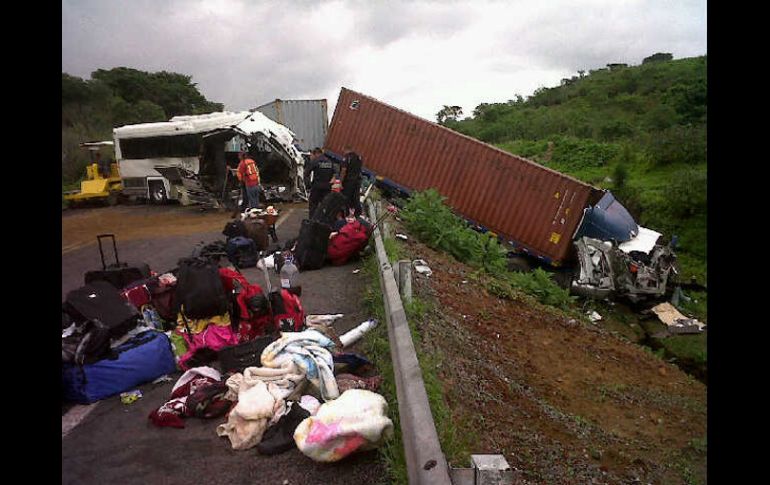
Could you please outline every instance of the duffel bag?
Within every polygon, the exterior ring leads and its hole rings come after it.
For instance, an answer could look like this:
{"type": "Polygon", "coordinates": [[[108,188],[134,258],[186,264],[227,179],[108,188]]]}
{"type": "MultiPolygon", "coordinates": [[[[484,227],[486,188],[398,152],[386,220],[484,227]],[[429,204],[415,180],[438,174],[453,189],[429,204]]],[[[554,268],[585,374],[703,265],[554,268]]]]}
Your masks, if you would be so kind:
{"type": "Polygon", "coordinates": [[[357,220],[346,224],[329,242],[327,254],[330,261],[333,265],[341,265],[346,263],[351,257],[355,255],[365,247],[368,242],[369,237],[368,230],[357,220]]]}
{"type": "Polygon", "coordinates": [[[114,349],[111,357],[81,366],[73,364],[62,364],[62,382],[65,400],[87,404],[127,391],[176,370],[176,365],[170,342],[167,336],[161,332],[150,330],[136,335],[123,344],[114,349]]]}
{"type": "Polygon", "coordinates": [[[271,343],[277,339],[277,335],[267,335],[233,346],[223,347],[218,353],[218,357],[222,372],[241,372],[248,367],[261,367],[261,355],[264,349],[271,343]]]}

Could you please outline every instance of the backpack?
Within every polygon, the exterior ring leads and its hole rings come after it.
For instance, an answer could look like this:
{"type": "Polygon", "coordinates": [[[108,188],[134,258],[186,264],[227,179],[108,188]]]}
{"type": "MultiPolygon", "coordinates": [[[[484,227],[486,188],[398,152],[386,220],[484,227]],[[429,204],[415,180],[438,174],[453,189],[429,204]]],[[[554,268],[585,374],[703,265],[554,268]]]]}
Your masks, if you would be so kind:
{"type": "Polygon", "coordinates": [[[335,222],[337,213],[341,211],[344,213],[347,208],[347,198],[342,193],[336,192],[330,192],[321,200],[311,217],[312,220],[331,225],[335,222]]]}
{"type": "Polygon", "coordinates": [[[273,319],[277,328],[282,332],[298,332],[305,328],[305,314],[299,298],[285,289],[271,291],[270,299],[273,315],[273,319]]]}
{"type": "Polygon", "coordinates": [[[367,230],[358,220],[355,220],[347,224],[329,241],[327,254],[329,259],[333,265],[341,265],[346,263],[351,257],[355,255],[365,247],[368,242],[369,234],[367,230]]]}
{"type": "Polygon", "coordinates": [[[228,299],[220,277],[217,265],[204,258],[184,258],[179,261],[179,265],[175,295],[175,307],[176,311],[182,310],[185,316],[192,319],[202,319],[224,314],[228,312],[228,299]]]}
{"type": "Polygon", "coordinates": [[[224,228],[222,232],[228,239],[239,236],[246,236],[246,229],[243,221],[239,220],[234,220],[227,223],[224,228]]]}
{"type": "Polygon", "coordinates": [[[226,247],[227,256],[231,263],[240,268],[255,267],[258,260],[258,252],[257,247],[253,240],[246,237],[237,236],[228,240],[226,247]]]}

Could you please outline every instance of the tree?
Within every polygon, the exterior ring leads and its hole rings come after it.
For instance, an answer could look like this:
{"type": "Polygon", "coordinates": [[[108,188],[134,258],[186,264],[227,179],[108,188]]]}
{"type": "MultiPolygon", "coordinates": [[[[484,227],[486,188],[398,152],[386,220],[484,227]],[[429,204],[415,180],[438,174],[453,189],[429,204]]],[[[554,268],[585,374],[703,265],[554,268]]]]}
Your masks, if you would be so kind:
{"type": "Polygon", "coordinates": [[[642,64],[645,64],[654,62],[658,62],[669,61],[673,59],[672,53],[657,53],[643,59],[642,64]]]}
{"type": "Polygon", "coordinates": [[[442,109],[437,113],[437,122],[443,126],[448,120],[457,121],[458,117],[462,116],[462,108],[459,106],[452,106],[444,105],[442,109]]]}

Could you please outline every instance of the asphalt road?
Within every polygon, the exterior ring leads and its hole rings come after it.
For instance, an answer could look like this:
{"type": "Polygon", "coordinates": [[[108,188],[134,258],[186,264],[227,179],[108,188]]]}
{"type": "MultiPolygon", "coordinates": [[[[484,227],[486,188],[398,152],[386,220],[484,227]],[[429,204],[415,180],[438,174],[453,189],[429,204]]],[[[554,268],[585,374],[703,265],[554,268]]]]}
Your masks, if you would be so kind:
{"type": "MultiPolygon", "coordinates": [[[[276,456],[260,456],[256,450],[233,451],[227,439],[216,436],[215,429],[225,418],[207,420],[188,418],[184,429],[154,427],[147,416],[168,399],[173,382],[139,386],[145,397],[130,405],[123,405],[117,395],[87,407],[76,406],[63,416],[62,461],[62,484],[69,484],[189,484],[193,483],[220,484],[264,483],[275,484],[384,483],[386,472],[375,450],[356,454],[334,464],[315,463],[295,449],[276,456]],[[64,436],[64,424],[79,412],[87,415],[64,436]]],[[[346,265],[301,273],[302,303],[307,313],[344,313],[345,317],[334,326],[340,334],[368,318],[361,306],[364,275],[351,273],[360,265],[353,261],[346,265]]],[[[127,241],[119,245],[122,260],[147,262],[153,270],[160,272],[173,268],[180,257],[188,256],[197,243],[214,241],[223,237],[218,231],[198,234],[127,241]]],[[[62,294],[81,285],[83,272],[99,265],[99,254],[97,246],[90,246],[62,255],[62,294]]],[[[293,209],[276,229],[281,243],[298,235],[301,221],[307,214],[307,209],[293,209]]],[[[263,285],[263,273],[255,268],[249,268],[243,272],[248,280],[263,285]]],[[[271,280],[274,287],[279,285],[279,277],[272,272],[271,280]]],[[[182,374],[177,371],[174,380],[182,374]]]]}

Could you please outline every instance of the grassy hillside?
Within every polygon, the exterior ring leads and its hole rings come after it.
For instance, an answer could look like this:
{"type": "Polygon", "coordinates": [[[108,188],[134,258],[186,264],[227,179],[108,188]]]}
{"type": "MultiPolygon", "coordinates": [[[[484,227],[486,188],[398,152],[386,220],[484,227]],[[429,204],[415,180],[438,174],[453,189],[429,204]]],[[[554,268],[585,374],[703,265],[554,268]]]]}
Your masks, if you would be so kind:
{"type": "Polygon", "coordinates": [[[681,277],[688,281],[692,275],[705,285],[707,278],[706,247],[707,114],[706,83],[707,57],[645,62],[638,66],[614,65],[563,79],[560,86],[539,89],[525,100],[520,95],[506,103],[480,104],[473,112],[473,117],[460,121],[450,120],[443,122],[446,126],[602,188],[611,189],[643,226],[662,232],[666,238],[678,235],[681,277]]]}

